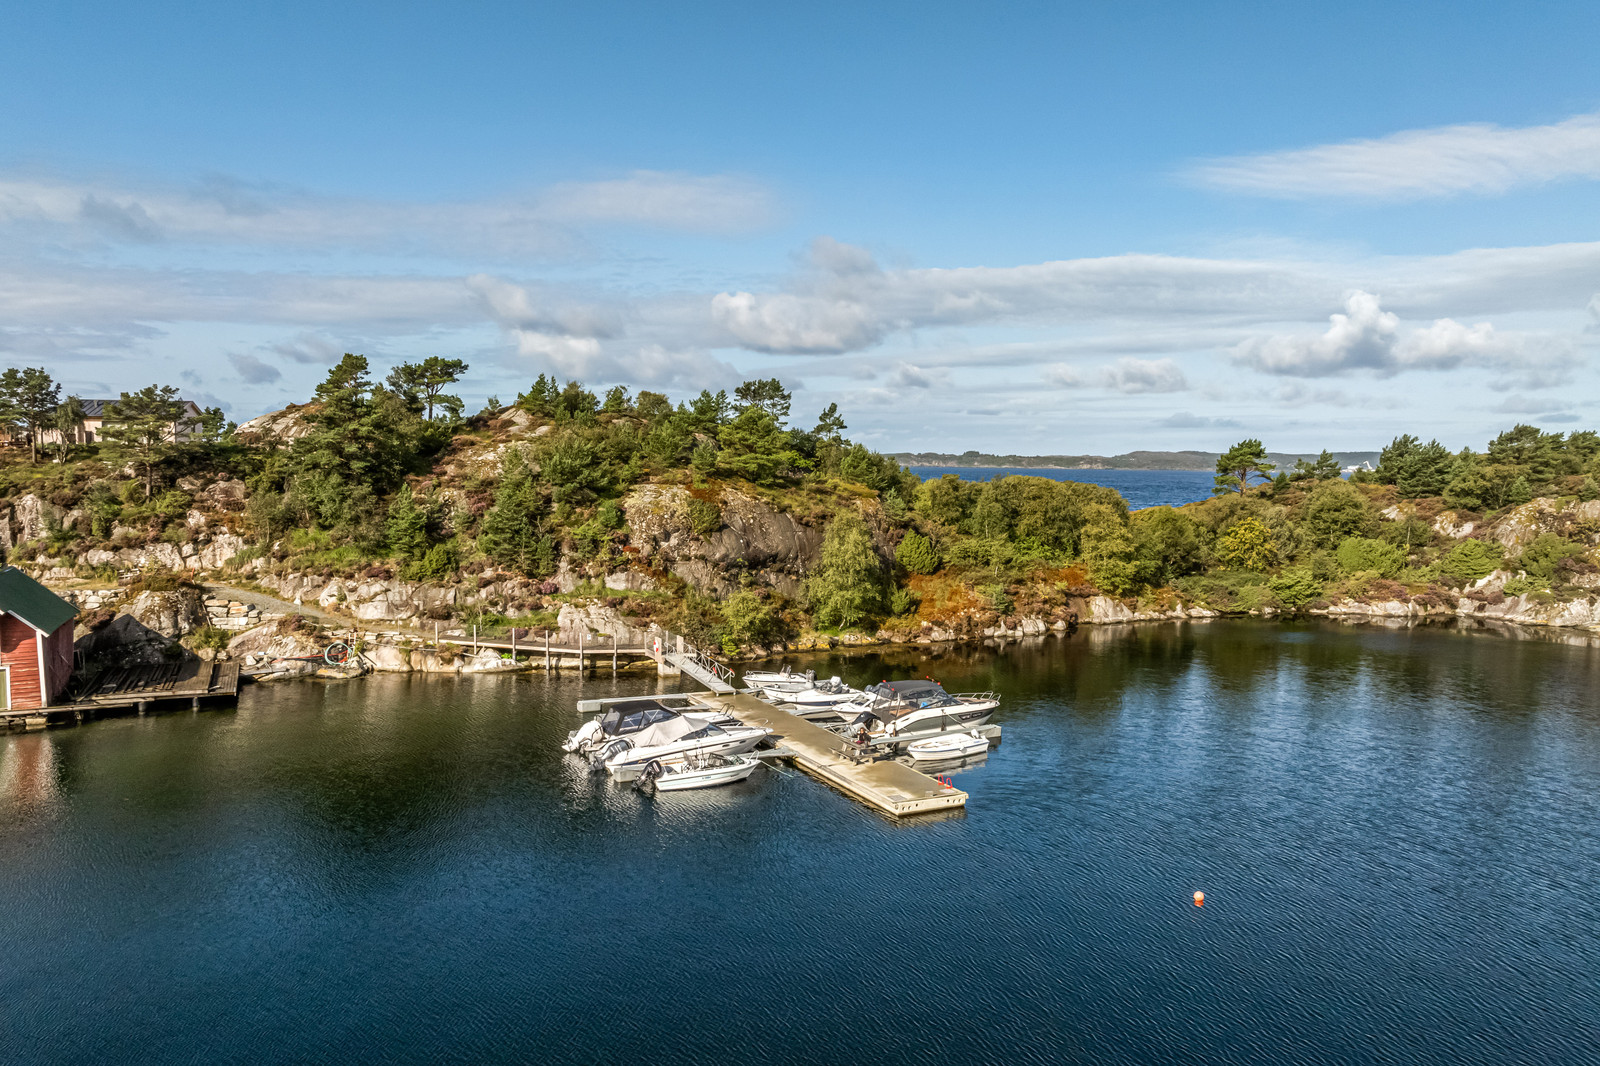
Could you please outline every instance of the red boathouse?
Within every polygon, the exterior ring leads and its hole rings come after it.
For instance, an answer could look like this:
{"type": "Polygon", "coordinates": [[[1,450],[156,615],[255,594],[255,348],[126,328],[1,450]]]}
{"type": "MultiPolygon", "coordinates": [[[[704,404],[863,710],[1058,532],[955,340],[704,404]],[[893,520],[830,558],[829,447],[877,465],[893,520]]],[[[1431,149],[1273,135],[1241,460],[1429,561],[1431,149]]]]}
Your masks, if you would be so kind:
{"type": "Polygon", "coordinates": [[[0,568],[0,710],[46,707],[65,690],[73,665],[73,628],[78,609],[15,567],[0,568]]]}

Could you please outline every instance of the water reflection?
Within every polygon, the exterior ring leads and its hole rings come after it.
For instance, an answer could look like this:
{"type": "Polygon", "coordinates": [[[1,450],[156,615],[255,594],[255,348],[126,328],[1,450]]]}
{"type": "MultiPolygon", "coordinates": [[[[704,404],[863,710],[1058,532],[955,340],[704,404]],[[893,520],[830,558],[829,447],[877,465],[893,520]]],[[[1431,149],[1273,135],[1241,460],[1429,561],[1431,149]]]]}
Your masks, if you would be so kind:
{"type": "Polygon", "coordinates": [[[892,823],[801,774],[771,767],[728,789],[648,797],[559,752],[580,698],[676,688],[653,677],[379,678],[250,688],[236,709],[121,719],[0,740],[0,938],[7,946],[8,1048],[24,1060],[438,1061],[448,1059],[702,1063],[736,1060],[1037,1062],[1552,1061],[1580,1059],[1600,1043],[1600,899],[1588,886],[1600,862],[1600,718],[1594,645],[1445,629],[1220,621],[1098,629],[990,649],[894,649],[789,660],[854,683],[930,674],[952,690],[998,689],[1005,742],[959,772],[971,806],[946,820],[892,823]],[[894,1023],[862,1033],[863,1011],[894,1023]],[[60,1002],[91,1002],[96,1012],[62,1012],[60,1002]]]}

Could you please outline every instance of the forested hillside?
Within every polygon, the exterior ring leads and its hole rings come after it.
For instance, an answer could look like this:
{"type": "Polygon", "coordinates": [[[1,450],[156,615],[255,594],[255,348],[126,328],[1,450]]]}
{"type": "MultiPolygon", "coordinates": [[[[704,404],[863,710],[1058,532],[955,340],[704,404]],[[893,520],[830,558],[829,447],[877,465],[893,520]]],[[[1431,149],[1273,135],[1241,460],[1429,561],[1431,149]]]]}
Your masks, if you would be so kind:
{"type": "Polygon", "coordinates": [[[1600,521],[1600,436],[1515,426],[1474,453],[1402,436],[1383,451],[1377,469],[1343,480],[1333,455],[1275,470],[1260,441],[1244,441],[1217,460],[1217,495],[1202,503],[1132,512],[1111,488],[1020,475],[977,484],[949,476],[922,482],[889,458],[850,442],[836,408],[798,419],[783,385],[772,378],[682,400],[616,387],[602,393],[542,375],[508,404],[497,400],[469,418],[449,388],[467,368],[453,359],[403,365],[377,382],[365,357],[347,354],[303,404],[236,428],[209,411],[175,441],[161,427],[178,416],[175,390],[153,386],[118,401],[126,420],[96,444],[72,444],[44,431],[71,414],[7,415],[17,441],[0,472],[0,544],[13,560],[60,586],[126,581],[137,569],[208,570],[273,590],[348,579],[329,607],[372,621],[549,619],[564,602],[599,602],[641,623],[656,621],[724,650],[780,644],[807,632],[980,633],[1021,617],[1059,625],[1118,610],[1292,611],[1377,602],[1455,609],[1478,581],[1501,570],[1494,587],[1471,594],[1557,604],[1588,596],[1600,582],[1591,554],[1600,521]]]}

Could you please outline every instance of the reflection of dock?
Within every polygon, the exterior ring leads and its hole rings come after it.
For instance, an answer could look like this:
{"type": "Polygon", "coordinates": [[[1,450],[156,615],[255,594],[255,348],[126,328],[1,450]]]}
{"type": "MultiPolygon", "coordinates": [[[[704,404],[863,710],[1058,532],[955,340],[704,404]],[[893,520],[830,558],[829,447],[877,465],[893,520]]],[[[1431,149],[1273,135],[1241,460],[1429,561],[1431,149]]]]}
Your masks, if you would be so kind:
{"type": "Polygon", "coordinates": [[[101,672],[70,692],[66,701],[46,707],[0,711],[0,718],[9,724],[20,723],[27,725],[62,719],[82,721],[106,709],[134,708],[141,712],[156,705],[185,701],[195,708],[205,699],[236,698],[239,684],[239,665],[233,662],[209,663],[186,658],[180,662],[114,668],[101,672]]]}
{"type": "Polygon", "coordinates": [[[900,762],[889,759],[860,760],[847,742],[832,732],[746,694],[721,695],[707,692],[696,697],[723,710],[747,724],[770,728],[802,770],[882,812],[899,817],[964,807],[968,794],[948,786],[900,762]]]}

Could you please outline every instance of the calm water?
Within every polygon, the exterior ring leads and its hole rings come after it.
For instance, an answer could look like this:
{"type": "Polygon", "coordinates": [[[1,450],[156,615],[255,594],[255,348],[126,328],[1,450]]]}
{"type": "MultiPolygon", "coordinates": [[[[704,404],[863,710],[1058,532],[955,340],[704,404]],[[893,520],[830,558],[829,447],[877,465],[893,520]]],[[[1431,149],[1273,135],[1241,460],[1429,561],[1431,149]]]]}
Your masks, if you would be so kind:
{"type": "Polygon", "coordinates": [[[953,474],[970,481],[987,481],[1003,475],[1024,475],[1044,477],[1060,481],[1074,481],[1105,486],[1118,490],[1133,509],[1165,505],[1174,506],[1210,498],[1215,476],[1211,471],[1104,470],[972,467],[913,466],[906,468],[923,479],[953,474]]]}
{"type": "MultiPolygon", "coordinates": [[[[1004,652],[816,661],[856,681],[927,672],[956,688],[1001,689],[1006,743],[957,780],[973,795],[965,816],[898,826],[805,777],[762,771],[744,787],[651,800],[589,776],[554,750],[576,719],[577,681],[538,677],[300,683],[250,688],[236,709],[130,718],[0,740],[0,1042],[6,1062],[1056,1063],[1575,1062],[1600,1059],[1600,656],[1594,648],[1434,629],[1408,631],[1233,623],[1094,631],[1004,652]]],[[[654,688],[654,679],[584,684],[589,696],[654,688]]]]}

